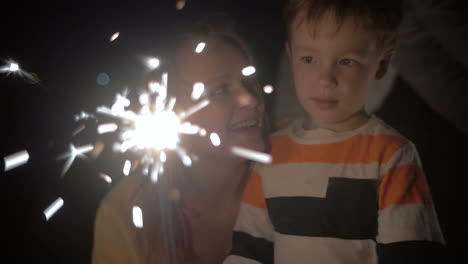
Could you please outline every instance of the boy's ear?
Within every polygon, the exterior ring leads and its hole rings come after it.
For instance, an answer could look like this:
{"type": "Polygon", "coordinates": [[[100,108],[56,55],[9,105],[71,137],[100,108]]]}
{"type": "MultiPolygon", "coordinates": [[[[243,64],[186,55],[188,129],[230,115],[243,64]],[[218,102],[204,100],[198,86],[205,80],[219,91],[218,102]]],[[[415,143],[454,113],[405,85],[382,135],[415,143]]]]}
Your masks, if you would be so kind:
{"type": "Polygon", "coordinates": [[[394,57],[395,51],[394,49],[391,50],[386,52],[380,60],[378,67],[378,68],[375,75],[375,79],[378,80],[382,79],[388,70],[388,69],[393,57],[394,57]]]}

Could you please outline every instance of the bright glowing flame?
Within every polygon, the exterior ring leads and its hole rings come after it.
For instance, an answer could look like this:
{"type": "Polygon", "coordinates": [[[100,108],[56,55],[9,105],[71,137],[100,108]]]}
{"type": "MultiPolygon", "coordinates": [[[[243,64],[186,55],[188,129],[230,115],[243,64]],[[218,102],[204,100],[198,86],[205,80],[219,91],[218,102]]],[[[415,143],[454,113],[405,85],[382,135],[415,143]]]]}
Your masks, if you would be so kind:
{"type": "Polygon", "coordinates": [[[46,218],[46,222],[47,221],[62,207],[64,203],[63,199],[59,197],[56,201],[55,201],[46,209],[43,212],[46,218]]]}
{"type": "Polygon", "coordinates": [[[133,206],[132,215],[133,220],[133,224],[138,228],[142,228],[143,226],[143,216],[141,208],[137,206],[133,206]]]}
{"type": "Polygon", "coordinates": [[[126,176],[128,176],[130,172],[131,166],[132,165],[130,161],[128,160],[126,160],[123,168],[123,174],[126,176]]]}
{"type": "Polygon", "coordinates": [[[263,89],[264,91],[264,93],[269,94],[271,94],[274,90],[274,89],[272,85],[265,85],[263,89]]]}
{"type": "Polygon", "coordinates": [[[231,148],[231,152],[236,155],[250,160],[258,162],[267,164],[271,163],[272,159],[271,155],[264,153],[251,150],[235,146],[231,148]]]}
{"type": "Polygon", "coordinates": [[[221,144],[221,141],[217,133],[211,133],[210,135],[210,139],[212,144],[217,147],[218,146],[221,144]]]}
{"type": "Polygon", "coordinates": [[[191,97],[192,100],[199,100],[203,93],[204,93],[205,89],[204,83],[198,82],[193,85],[193,87],[191,97]]]}
{"type": "Polygon", "coordinates": [[[28,162],[29,158],[29,153],[25,150],[13,154],[5,157],[4,157],[5,171],[8,171],[15,168],[25,164],[28,162]]]}
{"type": "Polygon", "coordinates": [[[12,62],[10,65],[8,70],[11,72],[15,72],[19,70],[19,65],[16,63],[12,62]]]}
{"type": "Polygon", "coordinates": [[[249,76],[255,73],[256,71],[255,67],[251,66],[249,66],[242,69],[242,74],[245,76],[249,76]]]}
{"type": "Polygon", "coordinates": [[[180,120],[174,112],[170,111],[162,111],[152,114],[144,115],[140,115],[135,118],[135,130],[128,130],[124,138],[125,141],[130,142],[139,149],[150,148],[158,150],[169,149],[175,149],[179,141],[179,135],[178,135],[180,124],[180,120]]]}
{"type": "Polygon", "coordinates": [[[118,38],[120,33],[118,32],[117,32],[113,34],[110,39],[110,42],[112,42],[118,38]]]}
{"type": "Polygon", "coordinates": [[[206,44],[205,42],[202,42],[198,43],[198,44],[195,50],[196,53],[200,53],[203,52],[204,48],[205,48],[206,44]]]}

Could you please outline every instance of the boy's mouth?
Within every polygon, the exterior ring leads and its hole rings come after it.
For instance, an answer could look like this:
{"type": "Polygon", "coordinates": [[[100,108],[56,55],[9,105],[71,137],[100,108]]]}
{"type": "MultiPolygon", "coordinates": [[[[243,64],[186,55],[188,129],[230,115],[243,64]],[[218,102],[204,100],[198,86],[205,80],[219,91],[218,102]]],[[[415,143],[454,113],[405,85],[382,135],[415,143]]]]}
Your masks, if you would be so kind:
{"type": "Polygon", "coordinates": [[[324,110],[333,108],[338,104],[338,100],[336,100],[325,98],[310,98],[310,100],[312,100],[318,108],[324,110]]]}

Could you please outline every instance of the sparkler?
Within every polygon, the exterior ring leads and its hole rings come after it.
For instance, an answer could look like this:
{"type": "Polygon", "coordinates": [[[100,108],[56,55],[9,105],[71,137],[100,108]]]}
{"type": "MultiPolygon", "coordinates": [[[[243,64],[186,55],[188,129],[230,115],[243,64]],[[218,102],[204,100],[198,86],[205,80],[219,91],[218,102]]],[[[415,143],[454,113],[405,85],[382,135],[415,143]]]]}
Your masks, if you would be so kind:
{"type": "Polygon", "coordinates": [[[32,73],[30,73],[20,68],[19,64],[15,61],[10,59],[5,61],[5,65],[1,67],[0,68],[0,73],[6,73],[7,76],[11,74],[13,74],[25,79],[29,82],[34,84],[39,82],[39,79],[36,74],[32,73]]]}
{"type": "MultiPolygon", "coordinates": [[[[135,103],[128,98],[128,88],[116,95],[114,103],[110,107],[104,106],[98,106],[95,113],[88,113],[83,111],[75,115],[75,121],[80,121],[104,115],[114,118],[116,122],[98,124],[97,131],[98,135],[113,133],[119,133],[119,139],[114,144],[114,150],[121,153],[131,152],[138,155],[137,160],[126,160],[123,167],[122,171],[125,176],[129,175],[135,168],[140,168],[143,175],[149,175],[152,182],[161,184],[160,198],[162,223],[165,232],[164,236],[168,259],[168,263],[175,263],[175,253],[169,194],[167,179],[158,177],[164,172],[164,165],[169,159],[167,152],[172,152],[178,155],[184,166],[190,167],[196,159],[191,157],[179,144],[179,136],[183,134],[205,136],[209,133],[211,144],[216,147],[221,145],[221,140],[218,134],[214,132],[209,132],[205,129],[186,121],[187,118],[209,105],[210,101],[205,96],[205,84],[198,82],[193,84],[191,99],[196,103],[184,111],[177,113],[173,111],[176,99],[167,97],[168,73],[162,73],[160,80],[149,82],[146,91],[138,94],[139,112],[134,112],[128,108],[135,103]]],[[[90,144],[77,147],[71,143],[68,151],[57,158],[66,160],[61,175],[65,175],[77,157],[84,158],[86,153],[95,152],[95,146],[90,144]]],[[[271,162],[271,155],[237,147],[231,149],[233,154],[259,162],[267,163],[271,162]]],[[[27,150],[5,157],[5,172],[24,164],[30,159],[27,150]]],[[[32,81],[38,81],[37,77],[22,70],[16,62],[8,60],[6,65],[0,68],[0,73],[16,74],[32,81]]],[[[64,202],[62,198],[58,199],[43,211],[47,221],[63,206],[64,202]]],[[[140,207],[134,206],[132,210],[134,226],[138,228],[143,228],[143,213],[140,207]]],[[[148,58],[144,61],[149,70],[153,70],[159,67],[161,62],[158,58],[148,58]]],[[[252,66],[247,66],[240,72],[245,76],[249,76],[255,73],[256,69],[252,66]]],[[[206,42],[199,42],[194,51],[199,54],[203,52],[206,46],[206,42]]],[[[111,185],[112,178],[101,172],[100,177],[111,185]]],[[[86,128],[82,125],[72,133],[74,137],[86,128]]],[[[110,37],[110,42],[114,41],[120,36],[118,31],[110,37]]],[[[178,1],[178,9],[182,9],[186,1],[178,1]]],[[[102,143],[95,155],[99,155],[103,148],[102,143]]]]}

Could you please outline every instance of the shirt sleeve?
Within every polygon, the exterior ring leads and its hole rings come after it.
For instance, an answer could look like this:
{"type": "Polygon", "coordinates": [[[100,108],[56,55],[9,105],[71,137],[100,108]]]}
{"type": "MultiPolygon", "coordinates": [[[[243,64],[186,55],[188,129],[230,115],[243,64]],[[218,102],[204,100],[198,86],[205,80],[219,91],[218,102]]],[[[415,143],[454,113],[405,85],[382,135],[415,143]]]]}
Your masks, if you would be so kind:
{"type": "Polygon", "coordinates": [[[436,263],[443,258],[444,246],[445,242],[441,231],[431,195],[416,149],[413,144],[407,143],[395,152],[389,162],[383,168],[378,187],[378,221],[377,250],[379,263],[436,263]]]}
{"type": "Polygon", "coordinates": [[[273,241],[274,229],[269,218],[262,186],[262,182],[260,174],[254,170],[251,174],[245,189],[242,202],[240,206],[239,214],[234,228],[232,240],[232,248],[230,254],[224,262],[224,264],[253,264],[261,263],[265,264],[274,262],[274,246],[273,241]]]}
{"type": "Polygon", "coordinates": [[[135,243],[129,226],[127,222],[121,214],[104,200],[98,210],[95,222],[94,241],[93,245],[92,264],[104,264],[111,263],[115,264],[140,263],[135,247],[135,243]]]}

